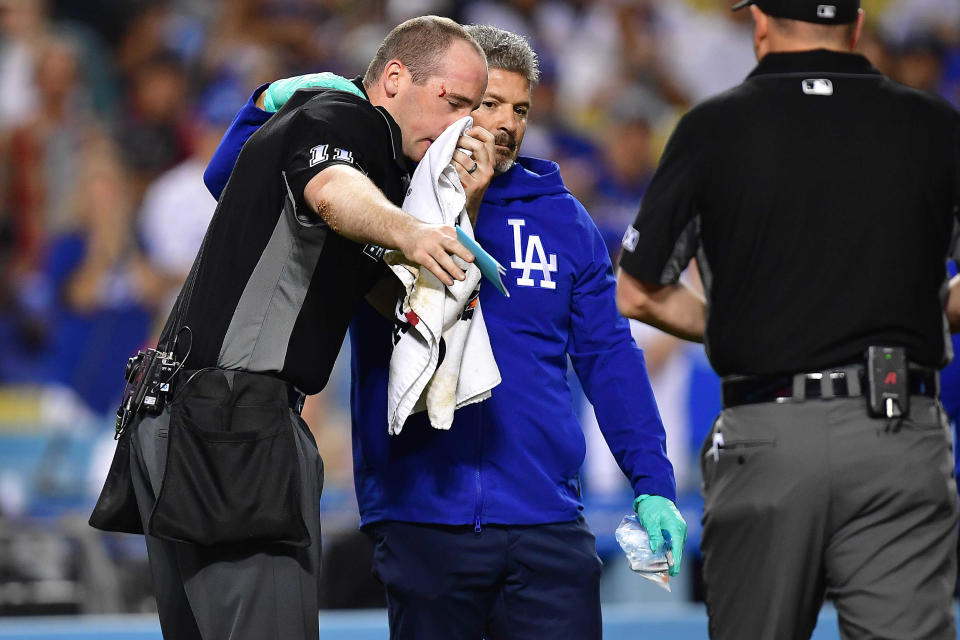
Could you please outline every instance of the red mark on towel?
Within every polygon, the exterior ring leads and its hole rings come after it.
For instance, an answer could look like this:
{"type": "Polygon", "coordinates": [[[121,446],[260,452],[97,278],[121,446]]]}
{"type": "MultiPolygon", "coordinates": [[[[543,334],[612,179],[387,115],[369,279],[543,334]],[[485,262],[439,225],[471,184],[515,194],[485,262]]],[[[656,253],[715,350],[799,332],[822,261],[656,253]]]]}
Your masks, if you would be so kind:
{"type": "Polygon", "coordinates": [[[443,97],[446,95],[446,91],[445,84],[442,83],[441,88],[441,92],[439,95],[439,97],[443,97]]]}

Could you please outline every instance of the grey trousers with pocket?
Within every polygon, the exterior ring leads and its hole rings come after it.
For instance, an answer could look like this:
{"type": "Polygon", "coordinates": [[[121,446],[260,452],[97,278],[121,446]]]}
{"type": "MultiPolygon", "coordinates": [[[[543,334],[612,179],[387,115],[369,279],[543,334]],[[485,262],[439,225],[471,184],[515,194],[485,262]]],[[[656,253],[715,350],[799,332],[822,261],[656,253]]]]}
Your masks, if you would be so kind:
{"type": "MultiPolygon", "coordinates": [[[[312,542],[306,549],[280,545],[234,545],[211,547],[163,540],[150,535],[145,536],[163,636],[170,640],[316,640],[319,634],[318,583],[321,557],[319,503],[323,479],[323,466],[315,444],[300,416],[291,410],[289,414],[295,442],[301,482],[299,505],[312,542]]],[[[145,532],[155,498],[159,492],[166,460],[169,414],[165,412],[158,416],[142,418],[132,435],[131,472],[145,532]]]]}
{"type": "Polygon", "coordinates": [[[701,451],[704,505],[702,547],[710,635],[714,640],[805,639],[811,636],[826,592],[836,600],[841,636],[846,639],[880,638],[909,640],[956,639],[952,594],[956,583],[958,507],[949,427],[939,401],[913,395],[909,417],[901,421],[869,418],[863,397],[742,405],[722,411],[701,451]],[[720,433],[723,446],[714,445],[720,433]]]}

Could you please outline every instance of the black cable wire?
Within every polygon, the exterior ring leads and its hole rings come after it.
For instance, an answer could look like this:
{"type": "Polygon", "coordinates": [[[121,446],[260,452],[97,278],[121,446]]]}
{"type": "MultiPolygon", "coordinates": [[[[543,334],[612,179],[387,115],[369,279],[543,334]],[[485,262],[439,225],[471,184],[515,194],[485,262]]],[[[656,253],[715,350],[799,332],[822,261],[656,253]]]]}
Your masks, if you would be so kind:
{"type": "Polygon", "coordinates": [[[185,325],[179,329],[175,335],[174,339],[174,343],[171,349],[171,354],[175,355],[176,347],[178,343],[180,333],[184,330],[188,332],[190,339],[190,344],[184,357],[177,365],[177,366],[170,374],[164,384],[168,384],[183,367],[189,357],[192,350],[193,337],[192,336],[192,331],[190,327],[185,325]]]}
{"type": "Polygon", "coordinates": [[[180,384],[174,394],[175,398],[181,391],[187,387],[192,380],[200,374],[212,371],[218,370],[218,367],[212,366],[214,367],[205,367],[197,370],[193,372],[187,380],[181,385],[180,384]]]}

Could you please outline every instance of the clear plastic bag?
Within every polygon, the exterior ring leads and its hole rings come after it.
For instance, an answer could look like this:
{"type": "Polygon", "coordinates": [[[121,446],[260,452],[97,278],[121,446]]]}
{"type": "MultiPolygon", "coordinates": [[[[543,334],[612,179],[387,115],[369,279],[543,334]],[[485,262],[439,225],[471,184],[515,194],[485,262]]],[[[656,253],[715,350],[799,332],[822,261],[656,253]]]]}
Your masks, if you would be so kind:
{"type": "Polygon", "coordinates": [[[626,556],[632,570],[667,591],[671,591],[669,583],[669,568],[670,560],[666,554],[670,553],[665,544],[657,554],[652,552],[647,532],[640,523],[636,515],[631,514],[624,517],[615,532],[616,538],[626,556]]]}

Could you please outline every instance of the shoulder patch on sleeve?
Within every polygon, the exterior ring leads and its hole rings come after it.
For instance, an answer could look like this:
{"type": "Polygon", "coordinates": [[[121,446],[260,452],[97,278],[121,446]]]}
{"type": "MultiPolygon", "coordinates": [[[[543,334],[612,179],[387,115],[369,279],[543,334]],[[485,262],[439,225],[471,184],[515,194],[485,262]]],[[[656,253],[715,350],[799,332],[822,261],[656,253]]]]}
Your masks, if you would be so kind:
{"type": "Polygon", "coordinates": [[[632,226],[628,226],[625,232],[622,241],[622,245],[625,250],[632,252],[636,249],[639,239],[639,232],[632,226]]]}
{"type": "Polygon", "coordinates": [[[353,157],[352,152],[344,149],[338,148],[334,148],[333,159],[336,160],[353,164],[354,161],[353,157]]]}
{"type": "Polygon", "coordinates": [[[354,164],[354,159],[352,151],[334,147],[331,154],[328,144],[314,146],[310,151],[310,157],[309,166],[312,167],[331,159],[336,161],[354,164]]]}
{"type": "Polygon", "coordinates": [[[312,167],[329,159],[328,147],[330,145],[324,144],[322,145],[317,145],[310,150],[310,157],[309,166],[312,167]]]}

